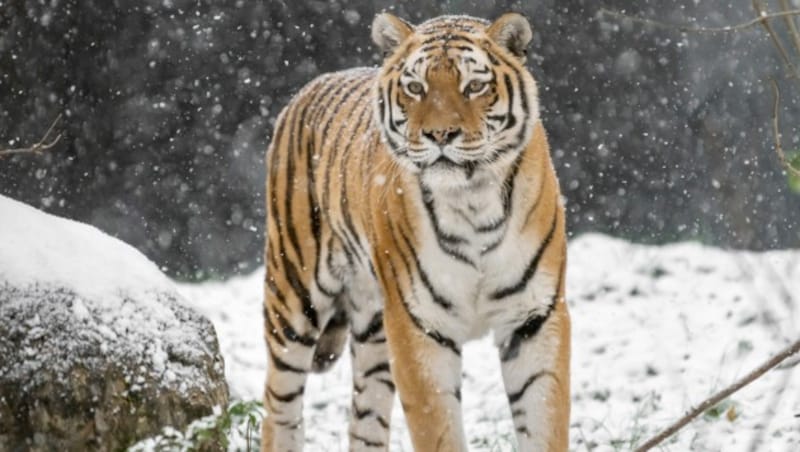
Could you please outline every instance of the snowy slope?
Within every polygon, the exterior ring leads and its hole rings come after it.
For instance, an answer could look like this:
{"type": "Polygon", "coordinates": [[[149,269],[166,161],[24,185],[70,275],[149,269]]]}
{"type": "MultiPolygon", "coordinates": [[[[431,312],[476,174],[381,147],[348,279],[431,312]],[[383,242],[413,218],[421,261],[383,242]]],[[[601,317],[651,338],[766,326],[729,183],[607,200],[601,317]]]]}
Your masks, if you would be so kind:
{"type": "MultiPolygon", "coordinates": [[[[568,276],[568,296],[573,322],[573,368],[572,450],[631,450],[635,443],[646,439],[700,400],[750,370],[767,357],[800,336],[800,251],[759,253],[730,252],[689,243],[658,247],[636,245],[599,235],[583,235],[570,243],[568,276]]],[[[733,410],[718,416],[708,416],[693,423],[662,449],[670,451],[800,451],[800,365],[777,369],[732,397],[733,410]]],[[[214,322],[226,361],[226,372],[233,398],[260,399],[266,358],[262,337],[261,310],[263,273],[223,282],[180,286],[185,297],[214,322]]],[[[513,449],[513,430],[501,383],[498,359],[488,337],[466,347],[463,396],[464,416],[472,451],[504,451],[513,449]]],[[[311,375],[306,398],[307,450],[347,451],[346,419],[351,388],[348,354],[327,375],[311,375]]],[[[392,428],[393,450],[411,451],[401,412],[396,404],[392,428]]]]}

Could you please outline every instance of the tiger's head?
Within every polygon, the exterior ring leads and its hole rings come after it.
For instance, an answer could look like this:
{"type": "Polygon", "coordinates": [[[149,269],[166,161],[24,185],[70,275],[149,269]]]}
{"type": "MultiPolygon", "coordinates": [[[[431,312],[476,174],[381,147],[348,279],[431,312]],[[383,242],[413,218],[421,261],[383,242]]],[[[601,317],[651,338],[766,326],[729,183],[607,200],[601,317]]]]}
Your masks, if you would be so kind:
{"type": "Polygon", "coordinates": [[[477,171],[491,171],[491,167],[512,163],[529,141],[535,124],[540,118],[536,83],[524,65],[526,48],[532,36],[530,25],[521,14],[507,13],[493,23],[466,16],[442,16],[414,26],[388,13],[376,16],[372,26],[372,39],[386,56],[376,86],[376,113],[385,142],[399,162],[414,172],[454,183],[469,181],[477,171]]]}

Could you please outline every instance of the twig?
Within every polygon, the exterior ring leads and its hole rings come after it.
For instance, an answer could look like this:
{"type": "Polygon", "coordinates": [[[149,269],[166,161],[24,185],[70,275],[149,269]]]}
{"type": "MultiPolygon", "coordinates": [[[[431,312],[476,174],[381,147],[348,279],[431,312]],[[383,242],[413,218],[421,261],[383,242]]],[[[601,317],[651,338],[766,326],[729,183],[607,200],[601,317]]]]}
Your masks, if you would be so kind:
{"type": "MultiPolygon", "coordinates": [[[[794,18],[790,16],[785,16],[784,18],[788,29],[793,40],[798,56],[800,57],[800,33],[796,25],[794,18]]],[[[789,11],[790,9],[788,0],[779,0],[779,2],[783,11],[789,11]]]]}
{"type": "Polygon", "coordinates": [[[777,13],[766,14],[748,21],[742,23],[720,27],[700,27],[677,24],[672,24],[644,18],[637,17],[603,8],[599,10],[600,14],[626,19],[635,22],[655,26],[661,28],[666,28],[683,32],[694,33],[720,33],[737,31],[755,26],[762,22],[777,18],[792,16],[800,16],[800,9],[779,12],[777,13]]]}
{"type": "Polygon", "coordinates": [[[713,407],[732,394],[760,377],[769,370],[773,368],[786,359],[800,351],[800,339],[799,339],[739,380],[708,398],[660,433],[644,443],[635,450],[635,452],[644,452],[649,450],[656,446],[682,428],[699,415],[713,407]]]}
{"type": "Polygon", "coordinates": [[[31,146],[26,148],[6,149],[0,149],[0,158],[1,158],[11,155],[29,153],[38,153],[50,149],[62,138],[60,133],[54,138],[50,140],[50,136],[63,115],[59,114],[50,126],[45,134],[38,142],[31,146]]]}
{"type": "Polygon", "coordinates": [[[800,74],[792,61],[781,40],[768,20],[764,18],[768,15],[763,9],[762,0],[752,0],[752,5],[759,17],[761,25],[763,26],[769,35],[775,46],[778,50],[784,63],[791,73],[793,78],[800,81],[800,74]]]}
{"type": "Polygon", "coordinates": [[[772,122],[775,145],[776,152],[784,168],[796,177],[800,177],[800,169],[795,168],[786,158],[782,145],[779,124],[779,112],[780,94],[777,82],[773,79],[771,83],[774,98],[772,122]]]}

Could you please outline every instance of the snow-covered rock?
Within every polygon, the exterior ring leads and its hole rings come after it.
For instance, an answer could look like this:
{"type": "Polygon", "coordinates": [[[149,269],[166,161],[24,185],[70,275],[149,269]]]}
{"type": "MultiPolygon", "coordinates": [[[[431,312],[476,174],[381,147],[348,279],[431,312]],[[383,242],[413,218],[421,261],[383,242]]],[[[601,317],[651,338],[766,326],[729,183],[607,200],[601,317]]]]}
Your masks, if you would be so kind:
{"type": "Polygon", "coordinates": [[[188,307],[169,279],[137,250],[87,225],[46,214],[0,195],[0,450],[118,450],[169,425],[181,428],[194,419],[211,413],[214,406],[227,404],[228,391],[214,328],[208,320],[188,307]]]}

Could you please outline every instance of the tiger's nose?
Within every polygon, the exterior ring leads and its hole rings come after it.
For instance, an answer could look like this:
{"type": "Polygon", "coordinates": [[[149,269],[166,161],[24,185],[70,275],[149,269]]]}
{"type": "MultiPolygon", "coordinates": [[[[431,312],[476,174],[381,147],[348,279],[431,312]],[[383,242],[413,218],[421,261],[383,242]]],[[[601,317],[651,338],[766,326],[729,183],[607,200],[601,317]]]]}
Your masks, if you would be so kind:
{"type": "Polygon", "coordinates": [[[444,129],[423,129],[423,135],[427,138],[441,146],[443,146],[452,143],[461,133],[461,128],[451,127],[444,129]]]}

